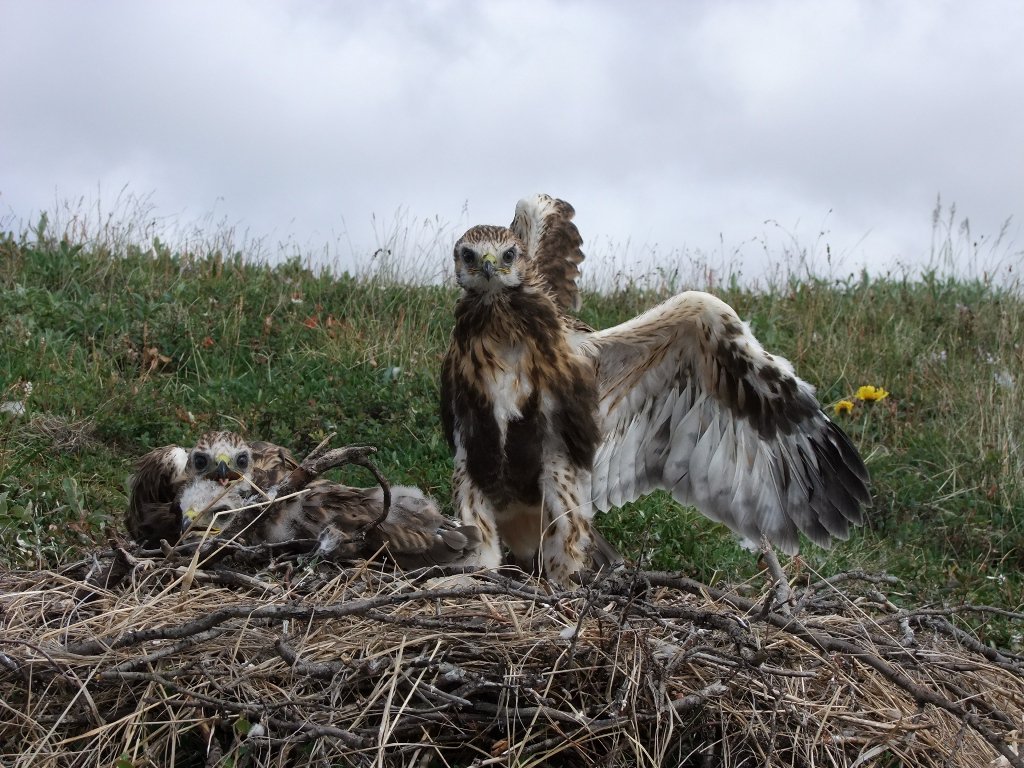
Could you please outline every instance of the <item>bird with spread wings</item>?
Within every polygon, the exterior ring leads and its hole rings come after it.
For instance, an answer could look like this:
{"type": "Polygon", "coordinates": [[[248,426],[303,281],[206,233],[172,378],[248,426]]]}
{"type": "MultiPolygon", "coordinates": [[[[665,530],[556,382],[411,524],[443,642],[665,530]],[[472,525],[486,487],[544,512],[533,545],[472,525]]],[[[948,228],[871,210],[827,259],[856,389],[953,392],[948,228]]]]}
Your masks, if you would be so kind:
{"type": "Polygon", "coordinates": [[[502,561],[502,541],[518,564],[539,569],[552,579],[565,582],[586,567],[606,565],[611,554],[591,524],[592,516],[660,488],[755,543],[765,538],[789,554],[798,552],[800,532],[821,547],[848,536],[850,525],[863,523],[863,506],[869,502],[868,472],[850,439],[821,409],[812,386],[798,377],[787,359],[767,353],[732,308],[709,293],[686,291],[615,327],[595,332],[567,314],[579,306],[578,277],[582,243],[570,204],[544,194],[519,201],[512,225],[471,227],[454,245],[455,276],[463,292],[455,308],[455,324],[441,372],[441,417],[454,458],[453,499],[458,514],[482,533],[479,565],[496,568],[502,561]]]}
{"type": "Polygon", "coordinates": [[[386,515],[384,511],[383,487],[358,488],[319,478],[303,481],[298,493],[279,498],[278,492],[301,466],[286,448],[260,440],[248,443],[236,433],[223,431],[204,434],[190,451],[174,445],[155,449],[140,459],[132,483],[126,522],[130,534],[145,547],[156,548],[162,539],[174,544],[180,537],[226,533],[248,544],[311,540],[319,542],[318,553],[332,560],[386,558],[407,569],[446,564],[458,564],[473,555],[480,539],[477,529],[443,517],[435,502],[414,486],[391,486],[386,515]]]}

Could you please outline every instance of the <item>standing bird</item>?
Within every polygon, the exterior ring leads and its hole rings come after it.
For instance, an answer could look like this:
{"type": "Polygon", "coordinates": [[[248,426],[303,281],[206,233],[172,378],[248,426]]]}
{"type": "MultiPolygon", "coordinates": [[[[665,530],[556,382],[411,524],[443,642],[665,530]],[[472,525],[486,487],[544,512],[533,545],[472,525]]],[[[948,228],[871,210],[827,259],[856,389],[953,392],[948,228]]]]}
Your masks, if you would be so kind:
{"type": "Polygon", "coordinates": [[[822,412],[811,386],[796,376],[788,360],[766,353],[732,308],[710,294],[688,290],[620,325],[596,333],[566,314],[580,304],[576,281],[583,256],[571,205],[543,194],[519,202],[511,227],[475,226],[454,245],[455,274],[463,292],[455,310],[455,325],[440,375],[442,424],[454,456],[453,498],[462,520],[481,529],[480,566],[500,566],[502,540],[521,566],[538,562],[545,575],[564,583],[584,567],[605,562],[591,521],[595,510],[608,510],[660,488],[756,543],[765,537],[790,555],[798,552],[800,531],[822,547],[848,535],[850,523],[863,523],[862,505],[869,501],[867,469],[847,436],[822,412]]]}

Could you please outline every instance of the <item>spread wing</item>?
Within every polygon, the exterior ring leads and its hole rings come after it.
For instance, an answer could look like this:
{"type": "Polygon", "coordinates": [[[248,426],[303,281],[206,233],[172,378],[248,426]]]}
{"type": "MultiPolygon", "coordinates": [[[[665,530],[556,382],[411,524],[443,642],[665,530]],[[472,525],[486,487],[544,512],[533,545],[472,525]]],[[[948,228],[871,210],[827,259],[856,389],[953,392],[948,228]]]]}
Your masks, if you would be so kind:
{"type": "Polygon", "coordinates": [[[797,377],[788,361],[766,353],[731,307],[709,294],[688,291],[623,324],[591,335],[582,342],[582,349],[597,360],[603,442],[598,448],[592,479],[594,505],[602,510],[623,504],[657,488],[669,490],[674,498],[756,542],[762,534],[790,555],[798,550],[798,529],[819,545],[828,547],[833,537],[847,538],[850,524],[864,521],[861,506],[869,501],[867,470],[849,438],[821,410],[811,386],[797,377]]]}
{"type": "Polygon", "coordinates": [[[527,256],[549,290],[560,309],[576,311],[580,308],[581,301],[577,281],[580,275],[579,264],[585,259],[580,247],[583,241],[576,226],[572,222],[575,211],[569,203],[544,194],[539,194],[519,201],[513,221],[509,228],[525,243],[527,256]]]}
{"type": "Polygon", "coordinates": [[[175,501],[186,480],[187,451],[179,446],[170,445],[152,450],[139,459],[132,480],[125,522],[130,535],[138,542],[148,547],[157,547],[162,538],[172,542],[178,539],[181,529],[181,511],[175,501]]]}

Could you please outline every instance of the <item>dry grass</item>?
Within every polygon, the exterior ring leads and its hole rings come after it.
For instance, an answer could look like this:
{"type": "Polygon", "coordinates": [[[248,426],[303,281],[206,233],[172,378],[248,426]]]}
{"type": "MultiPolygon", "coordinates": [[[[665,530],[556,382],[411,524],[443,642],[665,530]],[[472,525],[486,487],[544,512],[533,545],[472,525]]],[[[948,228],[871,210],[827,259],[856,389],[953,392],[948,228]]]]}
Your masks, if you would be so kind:
{"type": "Polygon", "coordinates": [[[25,428],[28,433],[44,440],[53,450],[70,453],[77,453],[84,450],[93,448],[100,443],[95,436],[95,425],[93,421],[86,419],[71,419],[45,414],[35,414],[28,422],[25,428]]]}
{"type": "MultiPolygon", "coordinates": [[[[992,609],[908,610],[894,606],[895,579],[852,572],[821,581],[802,571],[790,574],[790,589],[768,581],[722,590],[668,574],[629,572],[564,592],[518,574],[398,575],[366,564],[349,568],[279,559],[271,566],[244,567],[242,554],[211,568],[193,549],[146,557],[116,549],[59,571],[8,573],[0,585],[0,763],[11,766],[362,765],[865,765],[962,766],[1023,765],[1016,755],[1024,723],[1024,658],[977,644],[958,618],[982,618],[992,609]],[[92,586],[113,557],[122,565],[119,586],[92,586]]],[[[1006,620],[1024,623],[1024,615],[1003,614],[1006,620]]]]}

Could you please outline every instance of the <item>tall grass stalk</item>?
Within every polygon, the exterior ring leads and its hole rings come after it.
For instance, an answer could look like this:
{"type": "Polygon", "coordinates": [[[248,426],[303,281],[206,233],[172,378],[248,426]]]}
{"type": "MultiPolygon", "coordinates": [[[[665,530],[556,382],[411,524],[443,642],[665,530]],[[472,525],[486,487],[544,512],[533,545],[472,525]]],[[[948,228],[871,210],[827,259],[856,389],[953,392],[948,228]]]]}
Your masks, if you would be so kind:
{"type": "MultiPolygon", "coordinates": [[[[456,292],[446,277],[455,233],[440,221],[380,223],[381,253],[360,270],[335,272],[296,253],[280,261],[252,258],[227,231],[209,233],[176,248],[147,228],[145,206],[127,209],[125,230],[105,211],[91,218],[57,215],[0,237],[0,401],[22,404],[25,414],[0,414],[0,559],[10,566],[59,562],[104,539],[104,527],[119,528],[133,458],[160,444],[189,444],[204,429],[227,427],[288,445],[299,454],[333,431],[339,442],[377,444],[383,469],[393,481],[419,484],[446,502],[450,492],[450,461],[437,418],[437,371],[450,332],[456,292]]],[[[874,480],[869,525],[829,552],[807,546],[802,556],[807,566],[825,572],[854,567],[894,572],[928,600],[992,603],[1019,610],[1024,592],[1024,408],[1024,302],[1019,285],[980,275],[959,278],[941,271],[823,278],[793,275],[755,291],[727,273],[679,255],[679,270],[638,276],[625,268],[646,254],[629,248],[617,252],[590,251],[585,266],[596,271],[610,263],[615,275],[601,291],[588,281],[581,318],[597,328],[619,323],[681,288],[711,288],[737,309],[767,348],[791,359],[802,376],[815,385],[826,410],[867,383],[885,387],[892,394],[878,403],[857,402],[852,415],[835,416],[866,457],[874,480]]],[[[704,579],[745,579],[757,565],[723,528],[657,494],[599,519],[603,532],[627,554],[655,567],[685,570],[704,579]]],[[[933,248],[944,260],[961,251],[960,228],[944,226],[933,248]]]]}

